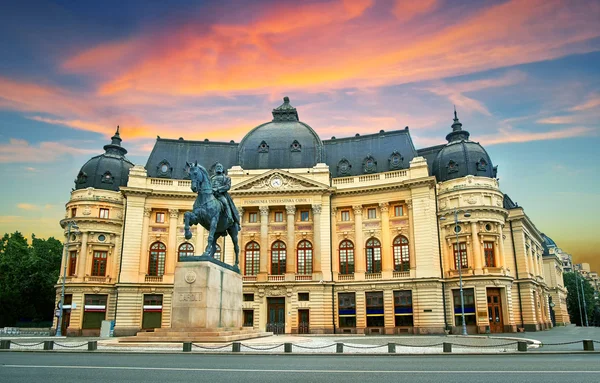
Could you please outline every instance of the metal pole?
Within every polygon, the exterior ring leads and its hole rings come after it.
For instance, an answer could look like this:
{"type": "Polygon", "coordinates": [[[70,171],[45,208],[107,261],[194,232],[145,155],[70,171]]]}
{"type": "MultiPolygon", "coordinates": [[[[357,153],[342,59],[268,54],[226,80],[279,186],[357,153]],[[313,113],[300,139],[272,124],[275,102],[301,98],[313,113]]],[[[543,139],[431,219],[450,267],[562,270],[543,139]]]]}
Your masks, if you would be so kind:
{"type": "Polygon", "coordinates": [[[465,319],[464,304],[464,298],[462,276],[462,255],[461,250],[459,245],[458,226],[458,210],[455,209],[455,224],[456,244],[459,260],[458,271],[459,269],[459,284],[461,304],[462,331],[462,335],[467,336],[467,331],[465,319]]]}
{"type": "Polygon", "coordinates": [[[579,294],[579,290],[578,275],[577,271],[573,268],[574,269],[575,277],[575,282],[577,293],[578,304],[580,315],[580,324],[583,328],[583,317],[581,307],[581,303],[579,294]]]}
{"type": "Polygon", "coordinates": [[[61,291],[61,298],[59,308],[59,314],[57,324],[56,336],[62,336],[62,331],[63,309],[65,293],[66,274],[67,268],[68,259],[66,255],[67,255],[67,244],[70,239],[70,234],[72,222],[67,223],[68,230],[67,239],[63,247],[63,257],[64,261],[63,274],[62,286],[61,291]]]}
{"type": "MultiPolygon", "coordinates": [[[[581,289],[583,304],[583,311],[585,319],[585,327],[587,327],[589,326],[588,321],[588,317],[587,313],[585,296],[584,291],[584,285],[583,283],[584,279],[582,274],[581,285],[581,289]]],[[[582,320],[582,327],[583,325],[583,318],[582,320]]]]}

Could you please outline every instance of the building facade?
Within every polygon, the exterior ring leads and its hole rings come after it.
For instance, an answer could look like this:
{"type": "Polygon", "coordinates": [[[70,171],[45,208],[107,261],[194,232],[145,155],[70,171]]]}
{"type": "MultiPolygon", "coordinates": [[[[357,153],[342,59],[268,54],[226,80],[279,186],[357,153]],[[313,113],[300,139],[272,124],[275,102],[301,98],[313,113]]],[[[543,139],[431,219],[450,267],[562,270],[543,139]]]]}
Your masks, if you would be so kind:
{"type": "MultiPolygon", "coordinates": [[[[552,327],[551,302],[562,311],[565,292],[562,280],[562,264],[555,256],[552,266],[544,257],[544,237],[523,211],[500,189],[492,161],[483,147],[472,141],[455,114],[447,144],[416,150],[408,129],[343,138],[321,139],[310,126],[300,121],[296,110],[285,97],[283,104],[273,110],[273,120],[251,130],[240,143],[158,139],[145,166],[129,163],[118,130],[103,155],[92,158],[79,172],[61,224],[74,220],[80,229],[66,239],[67,271],[63,329],[69,335],[96,335],[102,320],[115,320],[114,335],[127,335],[160,327],[170,327],[174,271],[180,258],[204,252],[208,233],[200,227],[194,227],[191,241],[184,238],[183,213],[190,210],[195,199],[185,167],[186,161],[197,161],[212,172],[217,161],[223,164],[232,183],[230,193],[241,215],[240,258],[244,284],[243,325],[280,333],[315,333],[422,334],[460,331],[462,320],[459,289],[459,267],[463,283],[465,320],[469,333],[533,331],[552,327]]],[[[220,240],[216,257],[233,264],[233,247],[228,238],[220,240]]]]}

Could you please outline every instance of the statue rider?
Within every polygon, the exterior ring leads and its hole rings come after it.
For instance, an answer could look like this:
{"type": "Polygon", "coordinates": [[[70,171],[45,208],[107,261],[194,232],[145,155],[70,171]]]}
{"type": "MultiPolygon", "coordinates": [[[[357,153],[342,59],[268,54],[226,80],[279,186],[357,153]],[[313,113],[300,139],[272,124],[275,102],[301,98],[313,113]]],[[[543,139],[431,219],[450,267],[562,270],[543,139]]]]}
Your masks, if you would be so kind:
{"type": "Polygon", "coordinates": [[[239,216],[238,212],[228,192],[231,186],[231,178],[224,174],[223,164],[216,163],[214,168],[215,174],[210,178],[214,196],[223,204],[225,213],[227,214],[228,222],[230,225],[236,223],[239,231],[240,227],[241,229],[239,216]]]}

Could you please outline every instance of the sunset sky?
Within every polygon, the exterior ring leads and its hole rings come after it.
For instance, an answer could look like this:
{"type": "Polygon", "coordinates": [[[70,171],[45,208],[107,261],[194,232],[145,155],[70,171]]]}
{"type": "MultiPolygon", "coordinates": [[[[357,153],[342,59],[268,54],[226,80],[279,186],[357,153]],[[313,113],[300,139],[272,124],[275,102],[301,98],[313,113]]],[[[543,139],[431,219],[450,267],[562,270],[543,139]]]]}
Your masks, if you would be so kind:
{"type": "Polygon", "coordinates": [[[578,262],[588,262],[600,273],[600,197],[600,1],[456,1],[444,0],[396,1],[391,0],[227,1],[20,1],[3,1],[0,7],[0,196],[0,233],[17,231],[42,237],[55,236],[62,239],[59,223],[79,168],[92,156],[101,153],[118,124],[130,161],[144,165],[157,137],[238,141],[252,128],[271,119],[271,109],[281,104],[282,96],[289,96],[302,121],[308,123],[322,138],[341,137],[409,127],[416,148],[443,143],[452,123],[453,104],[465,129],[487,149],[498,170],[501,189],[522,206],[539,230],[551,237],[578,262]]]}

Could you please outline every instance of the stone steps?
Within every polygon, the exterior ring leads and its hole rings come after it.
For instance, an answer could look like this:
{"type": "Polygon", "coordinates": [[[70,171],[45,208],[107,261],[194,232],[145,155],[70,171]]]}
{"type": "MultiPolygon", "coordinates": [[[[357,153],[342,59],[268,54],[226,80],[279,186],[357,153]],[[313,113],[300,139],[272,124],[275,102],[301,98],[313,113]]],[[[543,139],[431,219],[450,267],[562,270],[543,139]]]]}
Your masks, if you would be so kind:
{"type": "Polygon", "coordinates": [[[154,332],[139,332],[135,336],[119,338],[119,343],[144,343],[148,342],[152,343],[159,342],[195,342],[218,343],[243,340],[269,336],[274,335],[270,332],[265,332],[255,329],[220,329],[192,328],[173,329],[169,328],[156,329],[154,332]]]}

